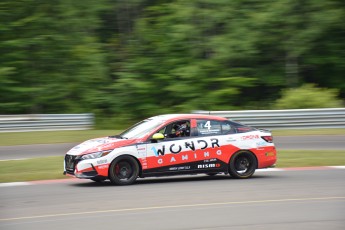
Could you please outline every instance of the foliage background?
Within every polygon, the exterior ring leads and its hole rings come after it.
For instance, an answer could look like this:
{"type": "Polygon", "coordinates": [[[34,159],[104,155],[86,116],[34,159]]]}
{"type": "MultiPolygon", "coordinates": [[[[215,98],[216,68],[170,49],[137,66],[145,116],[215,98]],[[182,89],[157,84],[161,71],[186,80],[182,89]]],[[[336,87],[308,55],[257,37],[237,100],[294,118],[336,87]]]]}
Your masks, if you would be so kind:
{"type": "Polygon", "coordinates": [[[281,107],[289,89],[302,88],[293,92],[294,98],[283,108],[291,108],[296,104],[306,107],[324,107],[343,106],[345,95],[345,26],[345,2],[340,0],[240,0],[236,1],[220,0],[85,0],[81,1],[59,0],[2,0],[0,6],[0,114],[40,113],[70,113],[95,112],[98,125],[112,128],[153,115],[165,113],[180,113],[198,110],[268,109],[281,107]],[[311,94],[305,90],[316,92],[311,94]],[[301,103],[310,100],[314,102],[301,103]]]}

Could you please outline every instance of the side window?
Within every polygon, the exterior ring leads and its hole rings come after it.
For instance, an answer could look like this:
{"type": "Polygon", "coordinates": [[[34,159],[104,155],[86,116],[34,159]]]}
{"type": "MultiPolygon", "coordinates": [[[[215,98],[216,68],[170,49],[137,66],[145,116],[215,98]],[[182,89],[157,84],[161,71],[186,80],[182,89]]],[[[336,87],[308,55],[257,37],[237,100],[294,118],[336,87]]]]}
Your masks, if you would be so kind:
{"type": "Polygon", "coordinates": [[[188,120],[180,120],[182,121],[178,121],[171,123],[158,131],[160,133],[165,134],[163,135],[167,138],[188,137],[190,136],[190,121],[188,120]]]}
{"type": "Polygon", "coordinates": [[[221,123],[220,121],[210,120],[199,120],[198,118],[197,123],[198,136],[215,135],[221,134],[221,123]]]}
{"type": "Polygon", "coordinates": [[[197,120],[198,137],[199,136],[214,135],[227,134],[231,134],[236,132],[236,131],[234,127],[230,122],[231,121],[225,121],[207,120],[197,120]]]}
{"type": "Polygon", "coordinates": [[[236,131],[234,127],[233,127],[229,121],[221,121],[221,133],[224,134],[229,134],[236,133],[236,131]]]}
{"type": "Polygon", "coordinates": [[[167,126],[165,126],[165,127],[159,130],[158,133],[165,134],[165,132],[167,128],[167,126]]]}

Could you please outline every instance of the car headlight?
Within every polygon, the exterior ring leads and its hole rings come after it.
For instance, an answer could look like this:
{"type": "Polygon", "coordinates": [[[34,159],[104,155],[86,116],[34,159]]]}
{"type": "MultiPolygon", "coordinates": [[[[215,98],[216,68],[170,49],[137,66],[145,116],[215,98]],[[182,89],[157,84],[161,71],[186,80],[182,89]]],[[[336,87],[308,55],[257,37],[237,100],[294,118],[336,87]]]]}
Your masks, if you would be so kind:
{"type": "Polygon", "coordinates": [[[86,154],[81,157],[82,160],[91,159],[99,158],[107,155],[114,150],[104,150],[106,151],[101,151],[92,153],[86,154]]]}

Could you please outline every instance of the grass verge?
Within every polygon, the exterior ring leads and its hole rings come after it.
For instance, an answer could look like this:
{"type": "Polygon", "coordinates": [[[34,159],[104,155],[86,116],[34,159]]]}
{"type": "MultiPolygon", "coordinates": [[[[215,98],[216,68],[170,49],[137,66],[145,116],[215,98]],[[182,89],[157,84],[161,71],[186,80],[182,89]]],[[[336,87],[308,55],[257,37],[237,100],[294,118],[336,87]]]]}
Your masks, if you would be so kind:
{"type": "Polygon", "coordinates": [[[272,132],[273,136],[295,136],[314,135],[345,135],[345,129],[341,128],[337,129],[295,129],[287,130],[289,129],[283,130],[273,130],[272,132]]]}
{"type": "Polygon", "coordinates": [[[0,183],[7,182],[13,182],[28,181],[37,180],[56,179],[67,178],[63,174],[63,163],[64,157],[60,156],[56,157],[35,158],[23,160],[19,160],[1,161],[0,164],[0,183]]]}
{"type": "MultiPolygon", "coordinates": [[[[0,183],[9,182],[14,182],[38,180],[67,178],[62,174],[63,170],[63,159],[62,155],[57,157],[48,157],[23,160],[1,161],[0,164],[0,183]]],[[[281,168],[288,167],[296,167],[319,166],[328,166],[345,165],[345,151],[330,150],[326,151],[298,150],[282,150],[278,152],[278,158],[277,167],[281,168]]]]}
{"type": "MultiPolygon", "coordinates": [[[[0,146],[26,145],[35,144],[45,144],[62,143],[66,143],[81,142],[93,138],[112,135],[119,134],[122,130],[82,130],[78,131],[47,131],[25,132],[20,132],[0,133],[0,146]]],[[[306,129],[302,130],[273,130],[272,132],[274,136],[287,136],[310,135],[345,135],[345,129],[306,129]]]]}
{"type": "Polygon", "coordinates": [[[18,132],[0,133],[0,146],[26,145],[35,144],[47,144],[62,143],[66,143],[81,142],[93,138],[105,136],[114,135],[122,132],[118,130],[78,130],[76,131],[46,131],[24,132],[18,132]]]}

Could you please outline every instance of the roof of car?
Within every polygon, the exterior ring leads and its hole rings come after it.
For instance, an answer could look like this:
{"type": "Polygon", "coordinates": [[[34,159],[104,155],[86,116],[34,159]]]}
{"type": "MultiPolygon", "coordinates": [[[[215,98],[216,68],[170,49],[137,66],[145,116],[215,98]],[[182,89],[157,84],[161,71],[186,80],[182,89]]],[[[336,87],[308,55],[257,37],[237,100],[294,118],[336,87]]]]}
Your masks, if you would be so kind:
{"type": "Polygon", "coordinates": [[[198,119],[205,119],[222,120],[227,120],[227,118],[212,115],[194,114],[163,114],[165,115],[160,115],[149,118],[150,119],[155,119],[164,121],[180,119],[193,119],[191,118],[198,119]]]}

